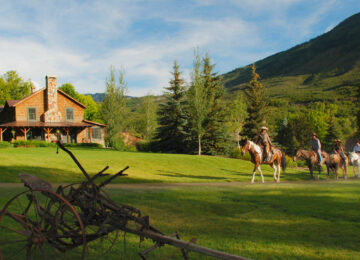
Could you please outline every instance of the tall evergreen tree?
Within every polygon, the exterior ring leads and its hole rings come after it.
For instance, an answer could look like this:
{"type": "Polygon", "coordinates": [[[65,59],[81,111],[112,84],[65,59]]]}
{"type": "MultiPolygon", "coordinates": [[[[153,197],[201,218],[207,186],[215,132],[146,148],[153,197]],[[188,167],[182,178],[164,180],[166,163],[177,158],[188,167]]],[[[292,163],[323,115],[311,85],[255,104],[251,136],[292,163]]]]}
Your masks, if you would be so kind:
{"type": "Polygon", "coordinates": [[[264,97],[264,90],[263,86],[259,80],[260,76],[256,72],[256,68],[254,63],[252,69],[251,81],[248,87],[245,92],[248,102],[247,110],[248,116],[246,120],[245,124],[243,128],[242,135],[250,139],[254,138],[259,131],[262,125],[267,124],[265,119],[267,103],[264,97]]]}
{"type": "Polygon", "coordinates": [[[215,72],[213,72],[215,65],[211,63],[210,57],[207,53],[203,59],[203,68],[201,74],[202,81],[204,85],[204,89],[206,98],[207,114],[204,124],[205,132],[203,138],[203,151],[208,154],[222,154],[226,153],[230,146],[229,145],[230,137],[229,130],[226,123],[227,115],[227,111],[224,98],[225,90],[221,82],[221,77],[215,72]]]}
{"type": "MultiPolygon", "coordinates": [[[[358,134],[360,134],[360,108],[358,108],[357,115],[357,122],[358,130],[358,134]]],[[[358,105],[360,102],[360,84],[358,84],[358,88],[357,101],[358,105]]]]}
{"type": "Polygon", "coordinates": [[[158,139],[155,143],[155,149],[163,152],[180,153],[184,153],[187,151],[186,146],[187,133],[186,128],[187,123],[184,106],[185,106],[185,97],[186,89],[184,85],[184,81],[181,77],[181,73],[177,61],[174,61],[172,76],[174,77],[170,81],[170,86],[166,88],[165,96],[167,100],[165,104],[160,105],[158,114],[159,118],[159,127],[155,139],[158,139]]]}
{"type": "Polygon", "coordinates": [[[324,139],[324,146],[325,150],[329,151],[333,148],[335,139],[341,139],[343,138],[341,130],[336,118],[334,115],[331,115],[329,121],[329,125],[327,134],[324,139]]]}
{"type": "Polygon", "coordinates": [[[127,112],[126,105],[126,98],[127,84],[124,79],[124,72],[120,70],[119,80],[119,84],[116,84],[116,80],[115,69],[111,66],[110,72],[110,76],[106,82],[106,88],[101,109],[102,118],[107,126],[106,129],[105,141],[108,146],[113,146],[119,137],[120,132],[124,130],[126,123],[125,121],[127,112]]]}

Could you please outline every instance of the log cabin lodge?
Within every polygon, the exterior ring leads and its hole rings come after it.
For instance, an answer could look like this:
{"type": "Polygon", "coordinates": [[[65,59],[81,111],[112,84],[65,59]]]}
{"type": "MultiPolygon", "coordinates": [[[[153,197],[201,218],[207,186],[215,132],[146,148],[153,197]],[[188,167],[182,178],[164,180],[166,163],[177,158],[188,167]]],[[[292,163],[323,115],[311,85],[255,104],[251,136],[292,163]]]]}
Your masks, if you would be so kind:
{"type": "Polygon", "coordinates": [[[60,134],[62,143],[98,143],[104,145],[104,137],[105,125],[87,120],[84,120],[84,109],[87,107],[61,90],[57,89],[57,81],[56,77],[46,76],[46,87],[36,91],[32,88],[32,93],[28,96],[20,100],[7,100],[2,108],[0,106],[0,141],[23,140],[40,140],[50,142],[55,142],[60,134]]]}

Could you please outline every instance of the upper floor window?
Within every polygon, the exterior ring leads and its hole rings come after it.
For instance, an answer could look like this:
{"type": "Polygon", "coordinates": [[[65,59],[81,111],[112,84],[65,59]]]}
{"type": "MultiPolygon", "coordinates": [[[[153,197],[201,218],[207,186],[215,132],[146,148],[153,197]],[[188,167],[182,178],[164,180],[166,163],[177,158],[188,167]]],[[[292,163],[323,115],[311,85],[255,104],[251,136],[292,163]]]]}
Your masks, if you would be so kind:
{"type": "Polygon", "coordinates": [[[72,108],[66,108],[66,121],[73,121],[74,119],[74,109],[72,108]]]}
{"type": "Polygon", "coordinates": [[[28,121],[36,121],[36,108],[34,107],[28,107],[27,110],[27,115],[28,121]]]}

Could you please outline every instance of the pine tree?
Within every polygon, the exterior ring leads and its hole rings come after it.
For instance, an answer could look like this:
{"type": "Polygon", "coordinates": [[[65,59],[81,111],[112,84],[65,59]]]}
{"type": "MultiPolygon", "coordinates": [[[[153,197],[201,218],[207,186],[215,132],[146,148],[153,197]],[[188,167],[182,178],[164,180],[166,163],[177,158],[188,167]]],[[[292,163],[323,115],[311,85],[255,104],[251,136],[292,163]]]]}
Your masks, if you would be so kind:
{"type": "Polygon", "coordinates": [[[213,72],[215,65],[211,63],[210,57],[207,53],[203,59],[203,68],[201,74],[202,81],[204,85],[205,97],[206,98],[207,114],[206,118],[204,122],[203,150],[205,153],[214,155],[217,154],[225,154],[229,148],[230,140],[230,134],[226,124],[227,114],[227,109],[225,109],[225,104],[224,100],[225,90],[221,82],[221,77],[217,73],[213,72]]]}
{"type": "Polygon", "coordinates": [[[170,86],[166,88],[165,96],[167,100],[165,104],[160,105],[158,114],[160,127],[157,130],[155,146],[155,149],[162,152],[183,153],[187,152],[186,145],[187,133],[186,128],[187,122],[184,109],[185,103],[185,97],[186,89],[184,85],[184,81],[181,77],[181,73],[177,61],[174,61],[173,72],[172,71],[173,79],[169,82],[170,86]]]}
{"type": "Polygon", "coordinates": [[[245,93],[248,100],[248,105],[247,110],[248,116],[246,120],[245,124],[243,128],[242,135],[250,139],[254,138],[260,130],[261,126],[266,124],[265,116],[266,114],[266,110],[267,104],[264,98],[264,90],[263,86],[259,80],[260,76],[256,72],[256,68],[254,63],[252,69],[252,73],[251,80],[249,86],[246,90],[245,93]]]}
{"type": "MultiPolygon", "coordinates": [[[[358,108],[357,115],[357,119],[358,133],[360,136],[360,108],[358,108]]],[[[358,89],[357,100],[357,104],[359,104],[360,102],[360,84],[358,84],[358,89]]]]}
{"type": "Polygon", "coordinates": [[[325,150],[326,150],[330,151],[333,147],[336,139],[342,139],[342,133],[339,125],[335,117],[336,116],[331,116],[329,120],[329,125],[328,132],[324,139],[324,142],[323,142],[325,150]]]}

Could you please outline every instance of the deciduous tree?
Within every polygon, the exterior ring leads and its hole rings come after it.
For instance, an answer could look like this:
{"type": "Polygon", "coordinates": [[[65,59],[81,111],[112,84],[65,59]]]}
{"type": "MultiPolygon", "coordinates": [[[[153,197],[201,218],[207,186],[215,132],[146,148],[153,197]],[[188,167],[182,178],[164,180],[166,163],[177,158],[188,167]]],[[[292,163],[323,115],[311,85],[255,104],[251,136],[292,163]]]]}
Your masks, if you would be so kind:
{"type": "Polygon", "coordinates": [[[20,77],[16,71],[8,71],[1,77],[0,78],[0,104],[5,104],[3,103],[7,100],[18,100],[23,98],[27,96],[31,93],[31,89],[33,85],[31,81],[25,81],[20,77]]]}
{"type": "Polygon", "coordinates": [[[115,69],[111,66],[109,78],[106,81],[106,90],[104,96],[103,102],[101,106],[101,111],[102,117],[106,125],[107,125],[106,130],[105,141],[108,146],[112,146],[116,142],[119,137],[120,132],[123,131],[126,124],[125,119],[127,114],[126,103],[126,98],[127,84],[124,79],[124,72],[120,71],[117,85],[116,80],[116,76],[115,69]]]}

